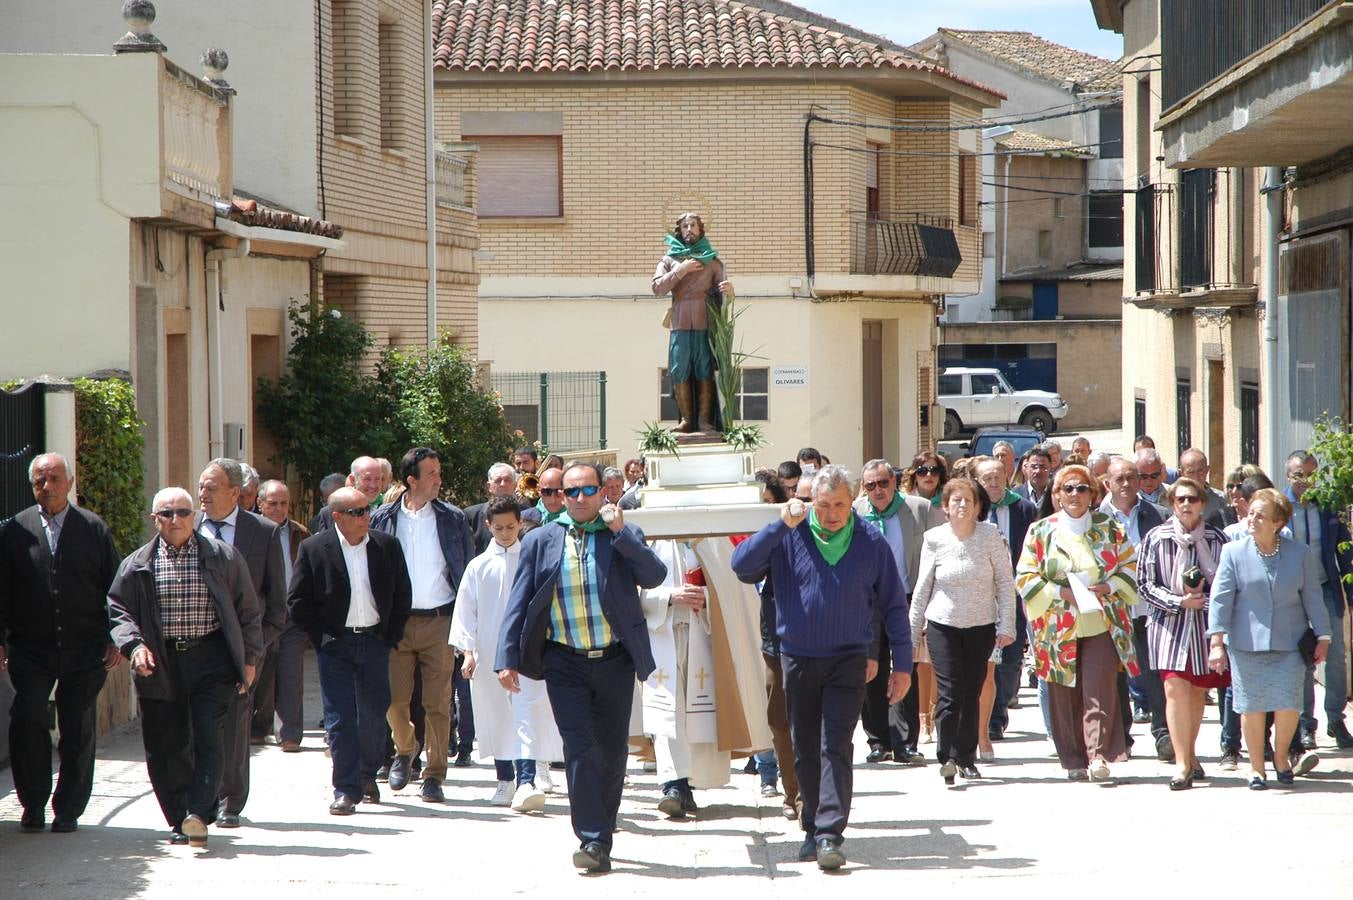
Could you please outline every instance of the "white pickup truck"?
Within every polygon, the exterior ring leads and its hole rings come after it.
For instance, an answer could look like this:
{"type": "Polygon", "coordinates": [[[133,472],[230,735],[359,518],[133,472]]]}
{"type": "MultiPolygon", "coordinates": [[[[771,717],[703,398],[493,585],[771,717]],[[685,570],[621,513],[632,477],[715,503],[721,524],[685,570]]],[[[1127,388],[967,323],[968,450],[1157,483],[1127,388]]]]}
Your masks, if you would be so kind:
{"type": "Polygon", "coordinates": [[[1068,405],[1057,393],[1038,390],[1013,390],[999,369],[949,367],[938,378],[938,402],[945,407],[944,437],[950,440],[963,431],[985,426],[1019,424],[1031,427],[1050,435],[1055,429],[1055,423],[1068,413],[1068,405]]]}

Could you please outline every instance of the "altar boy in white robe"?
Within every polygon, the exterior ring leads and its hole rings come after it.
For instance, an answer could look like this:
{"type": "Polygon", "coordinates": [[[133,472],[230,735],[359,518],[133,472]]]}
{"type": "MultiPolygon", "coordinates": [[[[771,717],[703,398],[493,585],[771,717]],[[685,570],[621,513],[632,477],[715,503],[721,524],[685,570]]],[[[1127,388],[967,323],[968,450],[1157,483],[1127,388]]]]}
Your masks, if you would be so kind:
{"type": "Polygon", "coordinates": [[[522,679],[520,692],[512,695],[501,686],[492,666],[509,592],[520,556],[521,513],[514,496],[491,498],[483,511],[493,539],[487,548],[470,562],[462,577],[452,618],[449,642],[464,653],[462,672],[470,681],[479,756],[494,758],[499,783],[492,802],[524,813],[542,810],[546,795],[537,785],[537,761],[544,761],[539,777],[548,778],[548,761],[563,758],[563,747],[543,681],[522,679]]]}
{"type": "Polygon", "coordinates": [[[648,625],[656,668],[643,687],[643,729],[653,735],[662,794],[657,808],[667,816],[678,819],[698,810],[692,788],[713,788],[729,783],[732,753],[749,754],[772,746],[764,699],[765,667],[760,653],[759,632],[760,600],[753,588],[738,581],[730,569],[732,545],[726,537],[711,537],[692,542],[656,541],[651,547],[668,568],[665,584],[642,592],[641,599],[648,625]]]}

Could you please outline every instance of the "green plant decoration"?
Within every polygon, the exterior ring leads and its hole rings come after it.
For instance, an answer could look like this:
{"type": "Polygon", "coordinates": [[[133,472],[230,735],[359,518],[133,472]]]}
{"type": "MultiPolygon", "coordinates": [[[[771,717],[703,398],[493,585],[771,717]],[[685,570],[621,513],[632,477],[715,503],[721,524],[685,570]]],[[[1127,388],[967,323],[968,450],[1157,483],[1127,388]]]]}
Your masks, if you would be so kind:
{"type": "Polygon", "coordinates": [[[646,421],[641,429],[635,432],[638,438],[638,448],[641,454],[669,454],[679,457],[679,447],[675,434],[669,429],[656,422],[646,421]]]}

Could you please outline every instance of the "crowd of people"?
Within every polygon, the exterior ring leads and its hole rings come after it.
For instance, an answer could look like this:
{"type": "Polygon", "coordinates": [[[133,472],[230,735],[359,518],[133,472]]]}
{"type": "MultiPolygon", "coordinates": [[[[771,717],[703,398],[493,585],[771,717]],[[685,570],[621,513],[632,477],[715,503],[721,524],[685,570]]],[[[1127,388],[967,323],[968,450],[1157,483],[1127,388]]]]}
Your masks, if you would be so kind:
{"type": "Polygon", "coordinates": [[[396,463],[364,456],[320,484],[322,507],[306,526],[294,518],[288,487],[231,458],[212,459],[199,476],[196,496],[179,486],[160,489],[149,508],[155,536],[122,559],[100,517],[71,503],[74,473],[64,456],[43,453],[29,467],[36,504],[0,528],[0,664],[16,688],[9,737],[22,832],[61,832],[74,831],[92,793],[96,700],[107,673],[126,658],[134,673],[149,778],[174,842],[205,847],[210,827],[238,828],[248,800],[250,744],[298,753],[305,739],[304,654],[314,648],[322,697],[322,738],[331,761],[332,815],[347,816],[417,782],[422,802],[447,803],[447,767],[493,761],[497,784],[492,803],[528,814],[543,810],[556,770],[564,771],[579,870],[607,872],[630,755],[659,778],[658,812],[675,819],[700,814],[695,791],[729,783],[737,756],[805,833],[799,857],[829,871],[844,865],[857,726],[864,726],[868,764],[924,765],[930,752],[945,783],[982,778],[978,763],[994,762],[1027,669],[1057,759],[1071,781],[1108,782],[1131,753],[1133,725],[1146,726],[1155,756],[1173,764],[1172,792],[1207,778],[1197,740],[1209,699],[1221,716],[1218,770],[1235,771],[1245,750],[1251,790],[1290,784],[1318,763],[1314,672],[1323,662],[1326,733],[1340,750],[1353,747],[1344,719],[1347,656],[1342,629],[1352,565],[1345,522],[1304,498],[1318,462],[1304,451],[1288,457],[1282,491],[1256,466],[1240,466],[1214,490],[1205,454],[1191,448],[1169,469],[1146,436],[1125,456],[1043,442],[1020,456],[1004,441],[988,456],[950,460],[927,450],[902,467],[874,458],[856,478],[812,448],[755,477],[779,516],[756,534],[652,541],[626,519],[646,487],[643,459],[612,468],[548,458],[525,446],[487,471],[484,500],[463,510],[442,498],[442,461],[431,448],[412,448],[396,463]],[[60,737],[54,790],[47,702],[54,688],[60,737]]]}

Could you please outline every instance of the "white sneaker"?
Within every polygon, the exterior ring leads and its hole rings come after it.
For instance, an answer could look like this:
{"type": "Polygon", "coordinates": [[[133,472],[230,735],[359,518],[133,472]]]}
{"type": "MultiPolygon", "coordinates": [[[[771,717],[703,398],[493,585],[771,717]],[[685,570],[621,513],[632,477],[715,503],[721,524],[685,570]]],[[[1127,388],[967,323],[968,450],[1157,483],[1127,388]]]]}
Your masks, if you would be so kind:
{"type": "Polygon", "coordinates": [[[514,781],[498,781],[497,788],[491,800],[491,804],[497,806],[510,806],[513,801],[515,786],[514,781]]]}
{"type": "Polygon", "coordinates": [[[550,774],[548,764],[538,764],[536,775],[536,784],[545,794],[550,794],[555,792],[555,784],[550,774]]]}
{"type": "Polygon", "coordinates": [[[657,763],[654,761],[646,761],[642,763],[642,771],[646,774],[653,774],[657,772],[657,763]]]}
{"type": "Polygon", "coordinates": [[[540,811],[545,805],[545,794],[536,786],[528,783],[518,786],[511,800],[511,806],[513,810],[524,813],[540,811]]]}

